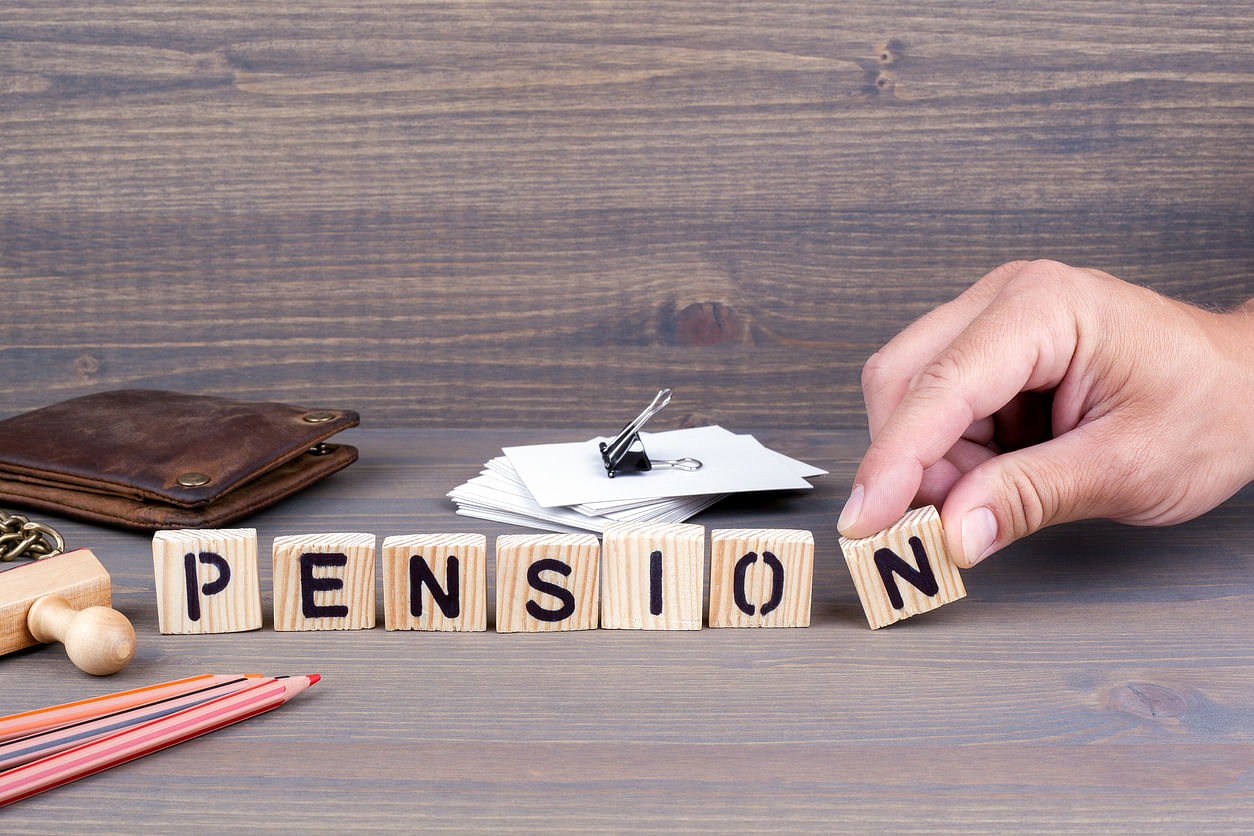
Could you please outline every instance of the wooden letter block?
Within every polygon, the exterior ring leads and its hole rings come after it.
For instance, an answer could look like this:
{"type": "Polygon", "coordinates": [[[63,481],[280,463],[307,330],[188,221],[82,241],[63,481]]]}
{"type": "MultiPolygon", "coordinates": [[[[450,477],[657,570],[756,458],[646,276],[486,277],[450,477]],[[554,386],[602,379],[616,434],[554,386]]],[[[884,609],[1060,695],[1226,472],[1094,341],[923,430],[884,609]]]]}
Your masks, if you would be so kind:
{"type": "Polygon", "coordinates": [[[705,541],[705,526],[685,524],[637,524],[621,523],[608,526],[604,533],[602,627],[609,629],[701,630],[705,541]]]}
{"type": "Polygon", "coordinates": [[[485,631],[487,626],[486,537],[481,534],[446,534],[437,534],[387,537],[383,543],[382,554],[385,630],[462,631],[485,631]]]}
{"type": "Polygon", "coordinates": [[[159,628],[163,634],[194,634],[235,632],[259,629],[262,623],[256,529],[165,530],[156,532],[152,539],[159,628]]]}
{"type": "Polygon", "coordinates": [[[933,506],[910,511],[891,527],[871,537],[854,540],[841,538],[840,543],[870,627],[876,629],[962,598],[966,592],[957,568],[950,557],[944,542],[944,533],[938,513],[933,506]]]}
{"type": "Polygon", "coordinates": [[[498,537],[496,547],[496,632],[537,632],[597,629],[599,619],[599,542],[595,535],[588,534],[550,534],[546,535],[503,535],[498,537]]]}
{"type": "Polygon", "coordinates": [[[710,627],[809,627],[810,620],[814,549],[813,535],[810,531],[783,529],[725,529],[711,531],[711,567],[709,621],[710,627]]]}
{"type": "Polygon", "coordinates": [[[273,543],[274,625],[275,631],[304,631],[368,629],[375,626],[375,535],[361,533],[277,536],[273,543]]]}

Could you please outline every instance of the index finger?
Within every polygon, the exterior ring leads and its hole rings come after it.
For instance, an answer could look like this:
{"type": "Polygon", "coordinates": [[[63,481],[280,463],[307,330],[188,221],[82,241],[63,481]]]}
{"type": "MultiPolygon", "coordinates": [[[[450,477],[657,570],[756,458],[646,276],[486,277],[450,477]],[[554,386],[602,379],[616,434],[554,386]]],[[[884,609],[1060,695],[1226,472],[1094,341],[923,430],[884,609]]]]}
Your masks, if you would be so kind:
{"type": "Polygon", "coordinates": [[[838,526],[847,537],[867,537],[890,525],[905,512],[920,486],[924,470],[935,464],[955,445],[970,425],[995,413],[1021,392],[1056,387],[1068,371],[1077,342],[1075,320],[1068,310],[1039,282],[1009,283],[981,313],[910,382],[900,400],[883,421],[859,467],[848,507],[838,526]]]}

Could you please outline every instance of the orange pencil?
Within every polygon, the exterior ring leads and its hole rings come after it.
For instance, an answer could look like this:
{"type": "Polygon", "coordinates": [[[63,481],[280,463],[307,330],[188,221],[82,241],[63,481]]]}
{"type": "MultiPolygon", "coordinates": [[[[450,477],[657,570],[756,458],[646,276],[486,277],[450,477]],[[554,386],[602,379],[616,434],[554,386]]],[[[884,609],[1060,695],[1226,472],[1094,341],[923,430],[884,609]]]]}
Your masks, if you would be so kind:
{"type": "Polygon", "coordinates": [[[0,773],[0,807],[232,724],[278,707],[319,680],[319,675],[305,675],[264,683],[115,733],[111,735],[0,773]]]}
{"type": "Polygon", "coordinates": [[[0,743],[0,772],[106,736],[115,732],[189,708],[275,679],[241,676],[183,694],[128,708],[0,743]]]}
{"type": "MultiPolygon", "coordinates": [[[[184,694],[217,684],[238,679],[240,675],[201,675],[187,678],[20,713],[0,718],[0,742],[64,726],[129,708],[184,694]]],[[[255,673],[243,676],[256,677],[255,673]]]]}

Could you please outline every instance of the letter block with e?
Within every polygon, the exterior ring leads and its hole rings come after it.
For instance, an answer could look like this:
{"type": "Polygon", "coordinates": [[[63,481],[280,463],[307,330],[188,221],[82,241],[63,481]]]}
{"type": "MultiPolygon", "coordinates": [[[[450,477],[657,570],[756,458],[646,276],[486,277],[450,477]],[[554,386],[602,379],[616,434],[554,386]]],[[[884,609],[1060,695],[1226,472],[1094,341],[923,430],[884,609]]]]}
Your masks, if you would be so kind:
{"type": "Polygon", "coordinates": [[[957,568],[948,553],[938,512],[933,506],[910,510],[894,525],[871,537],[853,540],[841,537],[840,544],[870,627],[876,629],[962,598],[966,592],[957,568]]]}
{"type": "Polygon", "coordinates": [[[724,529],[711,531],[711,567],[709,621],[710,627],[808,627],[810,622],[814,551],[814,538],[810,531],[785,529],[724,529]]]}
{"type": "Polygon", "coordinates": [[[257,558],[257,535],[255,529],[208,529],[204,530],[163,530],[155,533],[152,541],[159,627],[162,634],[192,634],[237,632],[259,629],[262,624],[260,589],[257,558]]]}
{"type": "Polygon", "coordinates": [[[375,589],[375,535],[362,533],[277,536],[273,543],[274,627],[275,631],[306,631],[370,629],[376,624],[375,589]]]}
{"type": "Polygon", "coordinates": [[[600,609],[599,576],[600,543],[592,534],[548,534],[544,535],[501,535],[496,542],[496,632],[541,632],[597,629],[600,609]]]}
{"type": "Polygon", "coordinates": [[[460,631],[485,631],[487,619],[486,560],[486,537],[482,534],[435,534],[385,537],[382,549],[385,630],[460,631]]]}

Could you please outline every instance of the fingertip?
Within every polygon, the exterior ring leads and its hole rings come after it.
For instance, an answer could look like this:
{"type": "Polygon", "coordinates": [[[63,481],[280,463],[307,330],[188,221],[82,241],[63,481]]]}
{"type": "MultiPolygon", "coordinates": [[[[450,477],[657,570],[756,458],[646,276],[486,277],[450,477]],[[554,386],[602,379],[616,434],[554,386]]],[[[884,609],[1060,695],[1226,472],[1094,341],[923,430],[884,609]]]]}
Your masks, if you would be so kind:
{"type": "Polygon", "coordinates": [[[839,532],[844,536],[854,538],[859,536],[856,532],[860,530],[858,526],[865,492],[863,485],[855,484],[840,514],[837,525],[839,532]]]}
{"type": "Polygon", "coordinates": [[[875,444],[871,445],[860,466],[848,499],[837,522],[838,529],[843,536],[852,539],[860,539],[876,534],[891,525],[907,511],[919,488],[924,471],[916,461],[887,454],[875,444]]]}

